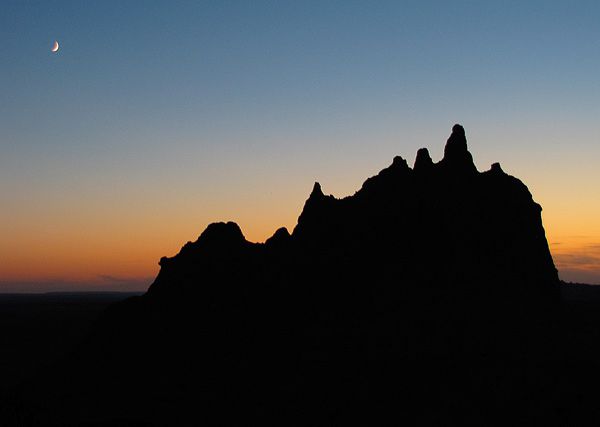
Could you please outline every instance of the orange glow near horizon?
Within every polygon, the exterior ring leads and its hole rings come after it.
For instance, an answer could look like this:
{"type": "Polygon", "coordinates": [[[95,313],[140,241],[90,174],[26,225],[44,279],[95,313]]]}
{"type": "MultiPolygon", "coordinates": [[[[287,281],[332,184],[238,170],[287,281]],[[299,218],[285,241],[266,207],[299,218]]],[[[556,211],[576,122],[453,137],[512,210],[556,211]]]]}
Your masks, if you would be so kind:
{"type": "MultiPolygon", "coordinates": [[[[169,210],[139,217],[116,211],[109,215],[89,215],[75,223],[73,216],[47,217],[43,220],[31,221],[25,218],[5,233],[3,239],[11,245],[0,245],[0,282],[37,282],[60,281],[83,284],[82,288],[92,283],[101,289],[106,285],[127,289],[132,281],[139,281],[138,289],[147,287],[159,271],[158,260],[163,256],[174,256],[187,241],[194,241],[210,222],[221,220],[236,220],[248,241],[263,242],[280,226],[285,226],[292,231],[304,201],[291,203],[286,204],[271,206],[243,205],[246,209],[236,218],[216,213],[209,218],[194,217],[190,212],[175,214],[169,210]]],[[[575,214],[560,211],[559,198],[541,200],[533,197],[544,206],[543,216],[545,229],[551,252],[562,279],[569,281],[594,282],[600,268],[600,225],[596,218],[586,217],[580,211],[575,214]]]]}
{"type": "Polygon", "coordinates": [[[559,276],[566,281],[600,284],[600,232],[597,218],[585,218],[585,213],[569,221],[565,218],[561,220],[558,214],[556,219],[551,215],[546,215],[552,219],[545,220],[544,224],[546,231],[547,238],[554,262],[559,272],[559,276]]]}
{"type": "MultiPolygon", "coordinates": [[[[2,238],[11,245],[0,245],[0,291],[2,282],[64,282],[102,285],[109,278],[116,282],[145,281],[149,284],[159,271],[158,261],[163,256],[174,256],[187,241],[194,241],[209,223],[222,220],[216,217],[211,219],[194,218],[188,215],[176,215],[168,220],[160,215],[124,218],[116,214],[112,217],[97,218],[88,222],[73,223],[69,217],[43,222],[39,220],[32,226],[12,227],[2,238]]],[[[223,216],[222,221],[234,220],[241,226],[245,236],[249,241],[262,242],[272,235],[277,228],[285,226],[291,230],[297,219],[297,214],[288,215],[287,221],[283,222],[281,212],[277,218],[257,216],[258,212],[248,212],[238,218],[223,216]]]]}
{"type": "MultiPolygon", "coordinates": [[[[3,210],[0,225],[0,292],[27,290],[19,287],[21,282],[40,282],[39,291],[61,289],[63,281],[73,288],[128,289],[133,281],[137,290],[147,288],[159,270],[158,262],[161,256],[174,256],[187,241],[194,241],[209,223],[217,221],[236,221],[249,241],[263,242],[282,226],[292,230],[315,180],[322,184],[324,193],[340,197],[353,194],[367,177],[387,166],[395,153],[415,153],[420,146],[429,146],[434,159],[441,157],[443,143],[432,146],[416,140],[412,146],[398,147],[396,138],[381,136],[378,151],[355,143],[340,156],[338,150],[324,151],[320,157],[300,150],[283,150],[270,154],[276,162],[246,150],[236,158],[224,154],[206,161],[201,169],[191,153],[181,157],[186,163],[176,168],[161,151],[154,167],[169,167],[161,173],[146,173],[110,166],[121,159],[113,156],[103,162],[95,159],[85,171],[74,170],[79,178],[75,180],[60,169],[48,169],[31,178],[22,192],[6,187],[8,209],[3,210]],[[45,282],[60,283],[46,288],[45,282]]],[[[500,141],[481,141],[482,137],[475,135],[469,145],[480,171],[487,170],[491,163],[499,160],[507,173],[522,179],[543,209],[542,215],[547,239],[562,280],[600,284],[600,200],[594,185],[600,178],[592,155],[583,159],[560,150],[536,162],[540,155],[535,149],[537,143],[532,133],[522,138],[531,142],[524,151],[516,147],[503,148],[500,141]]],[[[299,140],[285,146],[302,147],[299,140]]],[[[406,159],[410,166],[415,157],[406,159]]]]}
{"type": "MultiPolygon", "coordinates": [[[[36,236],[14,235],[13,242],[20,242],[1,255],[4,262],[0,266],[0,276],[3,281],[28,281],[53,279],[72,281],[93,279],[104,274],[124,278],[147,278],[155,275],[158,271],[158,260],[163,256],[174,256],[187,241],[194,241],[205,227],[198,231],[190,233],[185,232],[186,227],[177,227],[176,229],[152,230],[144,235],[144,230],[127,228],[127,236],[132,240],[111,236],[93,236],[94,233],[78,235],[75,229],[71,235],[65,235],[55,238],[51,236],[36,236]]],[[[246,237],[249,241],[261,242],[274,233],[275,229],[259,228],[243,230],[246,237]]],[[[114,230],[117,237],[119,231],[114,230]]]]}

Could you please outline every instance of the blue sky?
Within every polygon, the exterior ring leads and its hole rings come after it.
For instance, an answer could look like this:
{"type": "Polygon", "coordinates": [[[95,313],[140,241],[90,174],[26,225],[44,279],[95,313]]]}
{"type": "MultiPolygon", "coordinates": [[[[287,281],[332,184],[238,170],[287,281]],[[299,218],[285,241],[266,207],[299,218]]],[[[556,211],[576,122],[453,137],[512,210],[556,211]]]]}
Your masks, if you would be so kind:
{"type": "Polygon", "coordinates": [[[325,191],[340,196],[351,194],[365,178],[386,166],[397,153],[412,162],[417,148],[427,146],[437,160],[453,123],[464,124],[472,151],[480,170],[499,160],[505,170],[523,179],[544,208],[544,222],[557,259],[563,256],[568,278],[600,282],[600,253],[587,250],[600,244],[600,203],[596,161],[600,154],[600,3],[588,1],[466,1],[444,2],[410,1],[381,2],[329,1],[214,2],[184,1],[2,1],[0,31],[3,41],[0,62],[0,197],[3,201],[0,255],[9,260],[0,270],[0,280],[59,280],[107,276],[148,277],[156,273],[156,261],[196,237],[211,220],[236,219],[251,240],[263,240],[280,225],[292,226],[315,179],[321,182],[325,191]],[[60,246],[63,257],[46,266],[45,249],[60,246]],[[116,260],[136,252],[135,261],[115,266],[116,260]],[[26,273],[24,265],[38,264],[36,276],[26,273]],[[582,270],[573,260],[595,259],[582,270]],[[56,55],[49,51],[55,38],[62,46],[56,55]],[[89,259],[79,254],[81,245],[89,246],[89,259]],[[570,253],[557,250],[567,242],[570,253]]]}

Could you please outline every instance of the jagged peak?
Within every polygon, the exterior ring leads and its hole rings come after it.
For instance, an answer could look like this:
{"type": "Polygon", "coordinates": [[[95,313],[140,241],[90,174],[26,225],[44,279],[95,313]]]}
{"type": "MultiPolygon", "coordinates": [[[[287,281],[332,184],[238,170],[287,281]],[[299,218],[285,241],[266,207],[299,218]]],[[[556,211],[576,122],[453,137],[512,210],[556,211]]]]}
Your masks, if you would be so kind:
{"type": "Polygon", "coordinates": [[[408,164],[406,160],[400,156],[395,156],[393,159],[392,166],[391,164],[390,169],[400,169],[405,170],[409,169],[408,164]]]}
{"type": "Polygon", "coordinates": [[[290,233],[286,227],[280,227],[280,228],[276,230],[274,234],[269,238],[266,240],[265,244],[269,246],[278,245],[282,244],[289,241],[291,237],[290,233]]]}
{"type": "Polygon", "coordinates": [[[456,158],[464,156],[468,151],[466,136],[464,128],[460,124],[455,124],[452,129],[452,132],[446,143],[444,150],[444,159],[449,159],[456,158]]]}
{"type": "Polygon", "coordinates": [[[415,171],[428,170],[433,166],[433,162],[431,157],[427,148],[422,148],[417,151],[417,154],[413,168],[415,171]]]}
{"type": "Polygon", "coordinates": [[[324,193],[322,191],[321,184],[320,186],[319,182],[315,182],[311,193],[309,197],[310,198],[319,198],[324,197],[324,193]]]}
{"type": "Polygon", "coordinates": [[[159,262],[160,267],[165,267],[169,265],[180,256],[188,256],[197,252],[199,248],[207,247],[211,249],[238,247],[249,243],[246,239],[237,223],[230,221],[228,222],[216,222],[208,225],[195,242],[188,241],[181,249],[178,255],[174,257],[162,257],[159,262]]]}
{"type": "Polygon", "coordinates": [[[217,222],[209,224],[205,230],[201,234],[198,240],[199,243],[208,244],[214,244],[247,242],[238,224],[231,221],[228,222],[217,222]]]}
{"type": "Polygon", "coordinates": [[[464,128],[459,124],[455,124],[452,129],[452,132],[446,143],[444,150],[444,157],[440,163],[444,165],[448,166],[456,171],[463,171],[468,173],[477,172],[476,168],[473,162],[472,156],[468,149],[466,136],[464,128]]]}
{"type": "Polygon", "coordinates": [[[491,167],[490,171],[496,173],[504,173],[504,172],[501,167],[500,163],[496,162],[492,164],[491,167]]]}

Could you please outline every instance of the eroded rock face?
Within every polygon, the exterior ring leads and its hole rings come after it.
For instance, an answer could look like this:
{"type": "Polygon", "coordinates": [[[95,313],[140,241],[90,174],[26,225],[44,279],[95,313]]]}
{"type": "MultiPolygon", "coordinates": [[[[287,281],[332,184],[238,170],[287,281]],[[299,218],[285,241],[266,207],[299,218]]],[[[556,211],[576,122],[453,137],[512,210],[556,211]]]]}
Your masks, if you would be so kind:
{"type": "MultiPolygon", "coordinates": [[[[296,286],[306,289],[305,281],[322,280],[320,292],[325,301],[332,298],[341,282],[352,282],[357,291],[372,293],[371,282],[386,282],[380,290],[389,299],[399,298],[403,287],[427,288],[452,288],[455,294],[476,292],[489,295],[555,291],[558,278],[548,247],[541,219],[541,207],[534,202],[526,186],[519,180],[504,173],[497,163],[489,171],[478,173],[468,150],[463,126],[455,125],[445,147],[443,159],[435,164],[426,149],[419,149],[413,170],[400,156],[395,157],[391,165],[367,180],[353,196],[340,199],[324,194],[319,183],[315,183],[292,235],[282,228],[263,244],[248,243],[237,225],[231,222],[211,224],[194,243],[188,243],[176,257],[161,260],[162,270],[149,292],[149,296],[169,293],[171,288],[190,293],[192,299],[196,288],[202,293],[215,282],[230,282],[229,290],[244,286],[235,282],[243,269],[243,281],[260,287],[261,276],[286,278],[285,287],[296,286]]],[[[219,290],[210,292],[218,296],[219,290]]]]}
{"type": "Polygon", "coordinates": [[[478,173],[467,147],[464,129],[456,124],[446,145],[444,159],[434,164],[425,148],[418,151],[414,169],[410,169],[401,157],[396,157],[392,165],[366,181],[356,195],[339,200],[324,196],[319,188],[319,198],[311,195],[304,208],[292,237],[300,247],[305,245],[317,253],[330,253],[331,260],[352,247],[353,253],[339,262],[349,262],[345,267],[368,264],[373,271],[397,269],[396,286],[401,287],[404,279],[409,283],[427,282],[431,280],[477,283],[491,292],[495,285],[504,282],[506,287],[554,287],[558,278],[547,244],[540,214],[541,208],[533,200],[525,185],[518,180],[504,173],[497,163],[489,171],[478,173]]]}

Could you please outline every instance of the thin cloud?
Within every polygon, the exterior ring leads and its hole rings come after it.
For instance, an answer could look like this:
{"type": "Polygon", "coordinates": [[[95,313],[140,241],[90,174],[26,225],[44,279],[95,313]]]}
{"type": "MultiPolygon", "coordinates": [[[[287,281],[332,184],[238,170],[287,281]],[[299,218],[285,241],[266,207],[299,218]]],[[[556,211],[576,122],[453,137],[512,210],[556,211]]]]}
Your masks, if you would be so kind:
{"type": "Polygon", "coordinates": [[[552,254],[561,278],[568,281],[592,283],[600,283],[600,243],[593,243],[591,244],[584,244],[577,248],[568,251],[552,254]]]}
{"type": "Polygon", "coordinates": [[[108,275],[97,276],[94,280],[73,281],[61,280],[39,280],[17,281],[0,281],[0,293],[35,293],[58,292],[137,292],[141,293],[146,291],[153,280],[152,278],[121,278],[108,275]]]}
{"type": "MultiPolygon", "coordinates": [[[[105,275],[104,274],[96,276],[103,281],[112,282],[118,282],[116,283],[123,282],[127,282],[133,280],[130,278],[120,277],[109,275],[105,275]]],[[[133,279],[134,281],[140,279],[133,279]]]]}
{"type": "Polygon", "coordinates": [[[554,257],[558,264],[566,264],[576,266],[600,266],[600,257],[592,255],[588,255],[579,253],[568,253],[564,254],[559,254],[554,257]]]}

